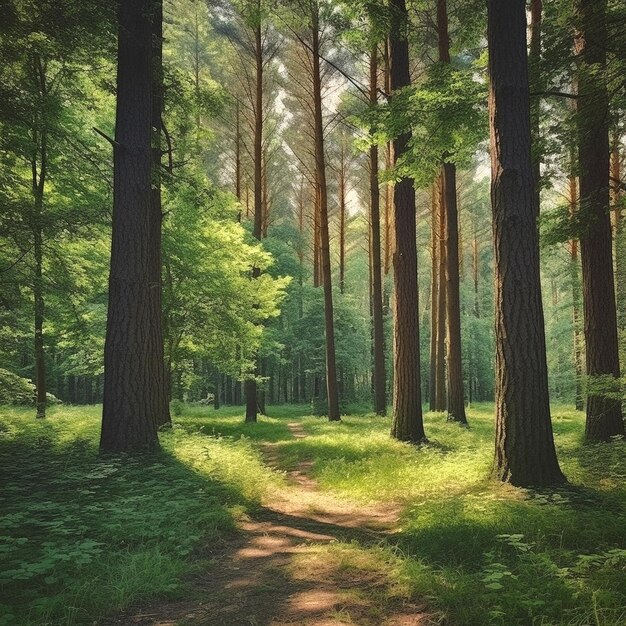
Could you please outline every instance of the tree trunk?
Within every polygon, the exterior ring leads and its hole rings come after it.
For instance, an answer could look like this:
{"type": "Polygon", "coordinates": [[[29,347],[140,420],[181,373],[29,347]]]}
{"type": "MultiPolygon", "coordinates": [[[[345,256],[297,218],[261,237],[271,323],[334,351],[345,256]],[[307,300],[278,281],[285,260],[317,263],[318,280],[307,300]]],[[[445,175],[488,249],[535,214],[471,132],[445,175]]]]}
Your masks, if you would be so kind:
{"type": "MultiPolygon", "coordinates": [[[[47,397],[45,351],[43,333],[45,310],[43,275],[43,210],[44,192],[47,179],[48,153],[48,139],[45,119],[43,120],[40,129],[33,129],[33,139],[34,151],[31,161],[33,212],[32,226],[33,230],[33,253],[34,259],[33,282],[34,316],[34,347],[36,400],[36,418],[43,419],[46,415],[47,397]]],[[[34,73],[33,78],[42,101],[45,103],[48,95],[48,88],[45,67],[39,55],[35,54],[33,59],[34,73]]]]}
{"type": "Polygon", "coordinates": [[[436,180],[431,187],[431,287],[430,320],[431,324],[430,349],[429,388],[429,407],[430,411],[436,411],[437,377],[437,355],[438,321],[437,309],[438,299],[438,256],[439,252],[438,237],[438,184],[436,180]]]}
{"type": "Polygon", "coordinates": [[[611,152],[611,181],[612,185],[611,204],[614,217],[614,239],[615,278],[617,321],[620,335],[626,330],[626,253],[624,219],[622,213],[622,195],[621,156],[620,152],[619,135],[616,131],[611,152]]]}
{"type": "MultiPolygon", "coordinates": [[[[386,412],[386,380],[384,342],[383,302],[382,285],[380,211],[380,197],[378,156],[378,146],[374,143],[370,148],[370,235],[372,286],[373,351],[374,373],[373,381],[374,385],[374,412],[378,415],[384,416],[386,412]]],[[[370,86],[369,97],[371,106],[375,107],[377,103],[378,48],[374,43],[370,55],[370,86]]]]}
{"type": "MultiPolygon", "coordinates": [[[[542,24],[543,4],[542,0],[530,0],[530,35],[529,58],[529,74],[530,88],[533,93],[543,92],[543,75],[541,67],[542,41],[542,24]]],[[[535,202],[538,216],[540,212],[540,189],[542,153],[540,121],[541,117],[541,97],[537,95],[531,98],[530,108],[531,130],[531,149],[535,187],[535,202]]]]}
{"type": "Polygon", "coordinates": [[[328,215],[328,202],[324,145],[324,131],[322,107],[320,63],[319,22],[319,6],[314,1],[312,13],[312,41],[314,117],[315,157],[317,181],[319,186],[319,218],[321,265],[324,295],[325,332],[326,352],[326,378],[329,421],[340,421],[340,416],[337,383],[332,286],[328,215]]]}
{"type": "Polygon", "coordinates": [[[119,14],[116,131],[114,154],[114,193],[108,315],[104,357],[105,371],[103,414],[100,448],[102,452],[123,452],[153,450],[158,447],[157,426],[153,409],[155,396],[162,392],[156,388],[162,365],[155,357],[153,307],[150,287],[152,276],[152,252],[150,220],[152,209],[151,195],[152,169],[151,147],[152,105],[151,87],[152,65],[152,49],[151,0],[129,0],[119,5],[119,14]]]}
{"type": "Polygon", "coordinates": [[[467,424],[465,411],[461,340],[460,284],[459,267],[459,239],[458,216],[456,185],[456,166],[451,163],[443,163],[443,180],[446,217],[446,279],[447,333],[447,374],[448,390],[447,399],[448,419],[463,424],[467,424]]]}
{"type": "Polygon", "coordinates": [[[162,55],[163,29],[163,9],[162,0],[152,1],[152,40],[153,44],[152,101],[152,205],[150,217],[150,299],[153,339],[150,345],[154,348],[155,373],[153,407],[157,427],[170,429],[172,424],[170,415],[164,354],[162,308],[162,222],[163,218],[161,190],[161,163],[162,157],[161,140],[162,118],[164,103],[162,55]]]}
{"type": "Polygon", "coordinates": [[[339,286],[341,295],[345,293],[345,267],[346,253],[345,249],[346,233],[346,170],[345,147],[344,137],[340,138],[340,160],[339,183],[339,216],[340,220],[339,227],[339,286]]]}
{"type": "Polygon", "coordinates": [[[447,410],[446,378],[446,363],[447,293],[445,276],[446,272],[445,217],[445,205],[443,177],[440,176],[438,186],[438,198],[439,242],[438,246],[439,254],[438,260],[439,264],[437,276],[438,280],[437,323],[437,332],[436,381],[436,411],[443,412],[447,410]]]}
{"type": "MultiPolygon", "coordinates": [[[[394,323],[394,387],[392,436],[399,440],[417,443],[425,442],[421,401],[419,337],[415,193],[413,181],[405,176],[395,183],[393,208],[395,240],[393,259],[394,296],[393,301],[394,323]]],[[[405,0],[391,0],[391,25],[389,38],[390,50],[390,72],[392,93],[410,84],[409,51],[406,33],[408,22],[405,0]]],[[[407,132],[394,139],[393,144],[395,164],[400,160],[408,149],[411,133],[407,132]]]]}
{"type": "Polygon", "coordinates": [[[608,94],[605,81],[607,32],[606,27],[606,0],[577,0],[578,30],[575,43],[578,65],[578,88],[577,111],[579,160],[580,210],[585,226],[580,238],[583,285],[584,329],[586,348],[586,368],[590,386],[588,390],[586,416],[586,440],[591,441],[608,441],[612,436],[624,433],[621,405],[617,390],[620,373],[610,217],[609,212],[609,186],[608,94]]]}
{"type": "Polygon", "coordinates": [[[488,0],[488,35],[490,86],[490,117],[492,184],[491,189],[495,250],[496,382],[496,447],[494,474],[498,479],[520,486],[557,484],[565,480],[559,468],[554,445],[550,413],[543,312],[541,294],[538,233],[536,225],[536,199],[532,166],[528,69],[526,47],[526,17],[524,0],[488,0]]]}
{"type": "MultiPolygon", "coordinates": [[[[456,166],[446,160],[448,155],[443,155],[443,161],[441,182],[442,186],[442,211],[444,215],[445,227],[445,273],[447,336],[447,401],[448,419],[464,424],[468,423],[465,413],[461,345],[460,283],[459,268],[459,238],[456,172],[456,166]]],[[[439,62],[450,64],[450,43],[446,0],[437,0],[437,15],[439,62]]]]}
{"type": "MultiPolygon", "coordinates": [[[[257,240],[261,240],[263,224],[263,57],[261,23],[260,22],[254,26],[256,71],[254,117],[254,221],[252,234],[257,240]]],[[[253,356],[256,363],[254,377],[245,381],[246,409],[245,422],[256,422],[258,413],[258,393],[256,376],[259,370],[258,355],[253,356]]],[[[260,269],[255,267],[252,272],[253,281],[260,276],[260,269]]]]}

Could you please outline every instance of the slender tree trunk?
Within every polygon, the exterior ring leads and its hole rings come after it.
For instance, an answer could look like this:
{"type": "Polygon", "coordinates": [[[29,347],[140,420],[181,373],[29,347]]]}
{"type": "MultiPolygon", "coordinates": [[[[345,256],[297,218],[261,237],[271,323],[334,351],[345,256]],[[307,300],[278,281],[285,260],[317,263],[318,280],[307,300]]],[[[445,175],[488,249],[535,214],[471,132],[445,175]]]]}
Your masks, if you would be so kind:
{"type": "MultiPolygon", "coordinates": [[[[235,193],[237,200],[241,203],[242,197],[241,187],[242,185],[242,172],[241,149],[241,120],[240,105],[237,101],[236,108],[235,133],[235,193]]],[[[237,216],[237,221],[241,223],[242,217],[241,204],[240,205],[240,209],[237,216]]]]}
{"type": "MultiPolygon", "coordinates": [[[[392,436],[399,440],[417,443],[425,441],[421,401],[419,328],[418,323],[418,299],[415,192],[413,182],[410,178],[404,177],[394,184],[394,217],[395,247],[393,255],[394,283],[394,391],[392,436]]],[[[391,82],[392,93],[410,84],[409,53],[407,34],[408,19],[405,0],[391,0],[390,48],[391,82]]],[[[394,139],[394,157],[396,164],[407,151],[411,135],[407,132],[394,139]]]]}
{"type": "Polygon", "coordinates": [[[169,407],[169,399],[167,391],[164,353],[162,307],[162,222],[163,218],[161,190],[161,161],[162,157],[161,138],[162,119],[164,103],[162,55],[163,29],[163,9],[162,0],[152,0],[152,40],[153,44],[152,101],[152,203],[150,217],[150,299],[153,339],[151,343],[154,350],[155,372],[156,378],[154,382],[155,394],[153,398],[155,419],[159,428],[171,427],[171,419],[169,407]]]}
{"type": "Polygon", "coordinates": [[[439,242],[438,273],[437,330],[436,385],[436,411],[443,412],[447,410],[446,375],[446,363],[447,293],[445,277],[446,270],[445,219],[445,209],[444,190],[442,176],[438,183],[438,221],[439,231],[438,236],[439,242]]]}
{"type": "MultiPolygon", "coordinates": [[[[262,236],[263,216],[263,90],[263,55],[261,26],[260,22],[254,26],[255,46],[256,74],[254,115],[254,215],[253,236],[260,241],[262,236]]],[[[254,356],[256,363],[254,377],[245,381],[246,409],[245,422],[257,422],[258,402],[257,376],[259,372],[258,355],[254,356]]],[[[252,280],[257,279],[260,275],[260,269],[255,267],[252,272],[252,280]]]]}
{"type": "MultiPolygon", "coordinates": [[[[386,412],[386,380],[384,342],[383,302],[382,283],[380,215],[380,196],[378,156],[378,146],[374,143],[370,148],[370,240],[372,281],[371,279],[373,332],[374,392],[374,410],[377,415],[385,416],[386,412]]],[[[369,97],[371,106],[375,107],[377,103],[378,71],[378,48],[374,43],[370,55],[370,86],[369,97]]]]}
{"type": "Polygon", "coordinates": [[[150,285],[152,277],[150,216],[152,211],[151,193],[152,171],[151,141],[152,137],[152,29],[151,18],[152,0],[129,0],[119,5],[119,12],[116,132],[114,154],[114,195],[108,316],[104,360],[105,370],[103,413],[100,449],[105,452],[119,452],[153,450],[158,447],[157,429],[153,399],[160,391],[154,387],[160,376],[161,364],[155,359],[153,310],[150,285]]]}
{"type": "Polygon", "coordinates": [[[488,0],[488,28],[492,185],[491,189],[495,251],[496,383],[496,446],[494,473],[498,479],[520,486],[557,484],[564,481],[556,456],[550,416],[544,323],[541,295],[538,234],[536,226],[536,199],[532,167],[529,90],[526,42],[525,0],[488,0]]]}
{"type": "MultiPolygon", "coordinates": [[[[41,128],[33,130],[33,139],[34,151],[31,161],[33,209],[32,227],[33,231],[33,254],[34,258],[33,279],[34,321],[34,347],[36,400],[36,417],[41,419],[46,417],[47,396],[45,350],[43,332],[45,309],[43,274],[43,207],[45,186],[47,181],[48,153],[48,137],[45,117],[45,113],[42,117],[41,128]]],[[[48,94],[48,89],[45,66],[40,56],[37,54],[33,56],[33,75],[38,92],[45,104],[48,94]]]]}
{"type": "Polygon", "coordinates": [[[619,136],[616,130],[611,151],[611,181],[612,185],[611,204],[614,217],[614,244],[616,300],[618,331],[621,335],[626,329],[626,247],[623,211],[621,161],[619,136]]]}
{"type": "Polygon", "coordinates": [[[458,216],[456,185],[456,166],[450,163],[443,163],[443,177],[446,217],[446,270],[447,342],[447,374],[448,390],[447,399],[448,419],[463,424],[467,423],[465,411],[461,340],[460,284],[459,267],[459,239],[458,216]]]}
{"type": "Polygon", "coordinates": [[[438,259],[439,251],[438,212],[439,195],[438,180],[432,184],[431,203],[431,317],[430,357],[429,396],[429,407],[430,411],[437,411],[437,354],[438,332],[438,275],[439,263],[438,259]]]}
{"type": "MultiPolygon", "coordinates": [[[[445,216],[445,275],[447,338],[447,401],[448,419],[463,424],[467,423],[465,412],[461,346],[460,282],[459,271],[459,236],[456,173],[456,166],[447,160],[447,155],[443,155],[442,172],[442,210],[445,216]]],[[[446,64],[450,64],[450,43],[446,0],[438,0],[437,11],[439,62],[446,64]]]]}
{"type": "Polygon", "coordinates": [[[314,124],[316,174],[319,187],[320,248],[321,264],[324,293],[325,332],[326,352],[326,378],[329,421],[340,421],[340,416],[337,383],[334,324],[328,216],[328,203],[324,146],[324,131],[322,107],[320,63],[319,21],[319,6],[314,1],[312,16],[313,95],[314,105],[314,124]]]}
{"type": "Polygon", "coordinates": [[[339,283],[340,293],[345,294],[345,271],[346,253],[345,249],[346,233],[346,168],[345,145],[343,138],[341,138],[340,153],[339,190],[339,216],[340,220],[339,227],[339,283]]]}
{"type": "Polygon", "coordinates": [[[581,211],[585,226],[580,238],[583,284],[584,328],[586,348],[586,366],[589,383],[586,414],[586,440],[591,441],[608,441],[612,436],[624,433],[621,402],[616,392],[620,373],[610,217],[609,212],[609,186],[608,94],[605,81],[607,32],[606,27],[606,0],[576,0],[578,30],[575,43],[578,65],[578,89],[577,110],[581,211]]]}

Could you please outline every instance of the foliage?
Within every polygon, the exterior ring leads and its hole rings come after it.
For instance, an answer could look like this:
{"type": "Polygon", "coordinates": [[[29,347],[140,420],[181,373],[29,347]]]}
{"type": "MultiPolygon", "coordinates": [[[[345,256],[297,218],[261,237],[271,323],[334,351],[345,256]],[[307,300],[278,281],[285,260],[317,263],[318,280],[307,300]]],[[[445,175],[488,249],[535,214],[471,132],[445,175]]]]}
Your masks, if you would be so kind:
{"type": "Polygon", "coordinates": [[[30,380],[21,377],[5,369],[0,369],[0,405],[11,405],[32,404],[34,400],[34,386],[30,380]]]}

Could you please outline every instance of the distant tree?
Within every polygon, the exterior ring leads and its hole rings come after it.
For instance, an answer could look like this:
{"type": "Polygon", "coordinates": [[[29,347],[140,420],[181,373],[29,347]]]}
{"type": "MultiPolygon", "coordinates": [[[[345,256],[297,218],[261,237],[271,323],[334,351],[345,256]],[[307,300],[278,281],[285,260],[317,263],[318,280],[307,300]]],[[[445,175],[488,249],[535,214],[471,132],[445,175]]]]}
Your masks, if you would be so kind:
{"type": "Polygon", "coordinates": [[[538,234],[536,226],[536,199],[532,166],[528,66],[526,46],[526,9],[524,0],[511,0],[505,3],[495,0],[488,0],[488,44],[489,52],[492,185],[491,189],[495,244],[496,360],[496,446],[494,473],[498,479],[520,486],[558,484],[565,480],[557,461],[550,417],[544,324],[540,280],[538,234]]]}

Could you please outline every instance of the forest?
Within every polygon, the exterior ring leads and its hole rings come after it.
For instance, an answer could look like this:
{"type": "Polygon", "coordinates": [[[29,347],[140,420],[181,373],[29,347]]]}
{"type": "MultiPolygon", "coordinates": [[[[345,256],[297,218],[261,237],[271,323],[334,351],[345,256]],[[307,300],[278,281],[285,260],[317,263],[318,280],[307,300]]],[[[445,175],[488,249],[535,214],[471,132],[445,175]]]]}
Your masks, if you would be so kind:
{"type": "Polygon", "coordinates": [[[0,0],[0,626],[113,625],[626,626],[626,308],[626,3],[614,0],[0,0]]]}

